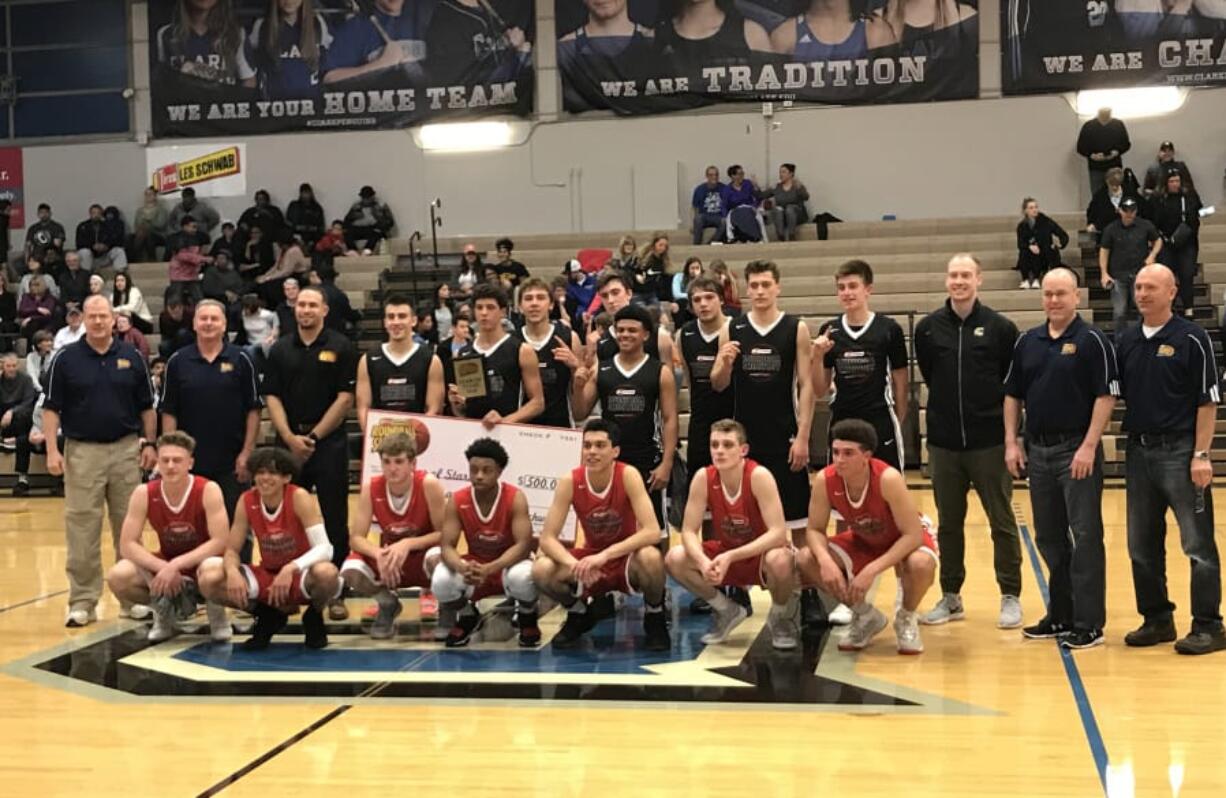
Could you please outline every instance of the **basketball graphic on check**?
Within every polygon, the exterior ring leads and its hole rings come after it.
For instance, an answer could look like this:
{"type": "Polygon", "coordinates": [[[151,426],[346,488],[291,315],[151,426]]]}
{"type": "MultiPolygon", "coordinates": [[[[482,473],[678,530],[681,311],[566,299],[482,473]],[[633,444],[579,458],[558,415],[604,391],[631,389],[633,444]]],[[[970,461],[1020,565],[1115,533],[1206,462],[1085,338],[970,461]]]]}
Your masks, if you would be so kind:
{"type": "Polygon", "coordinates": [[[430,443],[430,432],[428,426],[423,422],[417,419],[410,419],[409,423],[416,445],[416,451],[418,456],[424,453],[427,449],[430,443]]]}

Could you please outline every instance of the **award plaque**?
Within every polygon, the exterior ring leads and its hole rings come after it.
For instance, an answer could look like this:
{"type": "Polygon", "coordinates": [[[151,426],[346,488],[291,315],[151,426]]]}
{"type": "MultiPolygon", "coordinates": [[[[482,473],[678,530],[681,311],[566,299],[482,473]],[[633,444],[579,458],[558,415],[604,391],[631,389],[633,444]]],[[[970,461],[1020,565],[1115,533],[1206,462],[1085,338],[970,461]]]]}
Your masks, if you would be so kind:
{"type": "Polygon", "coordinates": [[[455,379],[459,394],[466,399],[481,398],[487,396],[488,392],[483,357],[479,355],[470,355],[454,358],[453,363],[455,379]]]}

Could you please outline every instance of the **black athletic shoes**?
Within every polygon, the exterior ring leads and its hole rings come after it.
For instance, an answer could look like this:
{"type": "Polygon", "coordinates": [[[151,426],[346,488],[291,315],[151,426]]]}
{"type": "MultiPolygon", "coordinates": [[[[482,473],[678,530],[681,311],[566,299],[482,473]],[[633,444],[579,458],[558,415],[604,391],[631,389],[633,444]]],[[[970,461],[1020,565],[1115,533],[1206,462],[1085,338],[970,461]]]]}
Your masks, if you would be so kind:
{"type": "Polygon", "coordinates": [[[644,613],[644,620],[645,646],[647,650],[656,652],[669,651],[671,647],[671,641],[668,630],[666,614],[662,611],[644,613]]]}
{"type": "Polygon", "coordinates": [[[1066,634],[1071,630],[1062,624],[1053,622],[1048,616],[1044,616],[1041,620],[1034,624],[1027,626],[1022,629],[1022,634],[1025,638],[1032,639],[1048,639],[1059,638],[1066,634]]]}
{"type": "Polygon", "coordinates": [[[468,645],[474,632],[480,624],[481,616],[474,605],[470,602],[458,615],[455,623],[445,639],[445,646],[449,648],[463,647],[468,645]]]}
{"type": "Polygon", "coordinates": [[[555,648],[564,649],[573,648],[577,646],[581,638],[595,625],[596,621],[592,618],[590,610],[580,613],[568,612],[564,624],[555,635],[551,643],[555,648]]]}
{"type": "Polygon", "coordinates": [[[329,645],[323,616],[320,610],[313,605],[302,611],[302,625],[304,633],[304,643],[307,648],[314,649],[321,649],[329,645]]]}
{"type": "Polygon", "coordinates": [[[267,649],[273,636],[282,630],[288,622],[288,615],[283,612],[268,605],[257,603],[252,613],[255,619],[255,624],[250,637],[240,645],[243,651],[261,651],[267,649]]]}

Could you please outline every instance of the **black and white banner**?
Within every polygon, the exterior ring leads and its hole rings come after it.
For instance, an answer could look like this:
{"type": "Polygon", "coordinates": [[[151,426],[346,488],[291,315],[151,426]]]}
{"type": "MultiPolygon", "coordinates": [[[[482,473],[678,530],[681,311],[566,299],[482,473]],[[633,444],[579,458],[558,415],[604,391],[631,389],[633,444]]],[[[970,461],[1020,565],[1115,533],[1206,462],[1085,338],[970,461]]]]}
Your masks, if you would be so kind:
{"type": "Polygon", "coordinates": [[[574,112],[608,108],[620,114],[655,113],[722,102],[796,101],[840,104],[919,101],[974,98],[978,93],[979,21],[976,4],[951,0],[570,0],[555,0],[558,40],[558,63],[562,78],[565,110],[574,112]]]}
{"type": "Polygon", "coordinates": [[[392,128],[434,120],[497,114],[527,115],[533,107],[533,0],[150,0],[148,13],[153,131],[155,136],[221,136],[308,130],[392,128]]]}
{"type": "Polygon", "coordinates": [[[1019,94],[1136,86],[1201,86],[1226,85],[1226,0],[1002,0],[1003,87],[1006,94],[1019,94]]]}

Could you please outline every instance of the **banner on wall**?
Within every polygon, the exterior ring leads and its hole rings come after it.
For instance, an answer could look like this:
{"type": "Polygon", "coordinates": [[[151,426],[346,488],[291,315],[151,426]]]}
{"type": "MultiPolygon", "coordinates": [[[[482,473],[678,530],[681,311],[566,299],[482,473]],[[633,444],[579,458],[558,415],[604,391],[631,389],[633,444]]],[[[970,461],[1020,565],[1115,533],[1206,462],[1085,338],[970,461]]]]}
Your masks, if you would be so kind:
{"type": "MultiPolygon", "coordinates": [[[[468,465],[463,453],[472,441],[483,436],[500,441],[510,457],[501,479],[523,490],[528,501],[534,532],[539,535],[552,501],[558,478],[580,464],[582,435],[580,430],[515,424],[499,424],[489,431],[477,420],[376,410],[369,410],[363,444],[362,483],[381,473],[380,459],[376,451],[380,441],[388,435],[403,432],[416,436],[419,447],[416,466],[434,475],[440,480],[447,495],[469,484],[468,465]]],[[[573,510],[569,513],[560,538],[565,541],[575,541],[576,520],[573,510]]]]}
{"type": "Polygon", "coordinates": [[[1001,26],[1003,91],[1008,94],[1055,92],[1100,88],[1165,85],[1184,86],[1226,85],[1226,3],[1156,0],[1089,0],[1085,2],[1054,2],[1050,0],[1001,0],[1001,26]]]}
{"type": "Polygon", "coordinates": [[[146,171],[148,182],[160,195],[174,194],[189,186],[194,189],[198,197],[226,197],[247,195],[246,173],[247,169],[245,144],[203,144],[147,147],[146,152],[146,171]]]}
{"type": "Polygon", "coordinates": [[[565,110],[576,112],[606,108],[621,114],[655,113],[726,102],[806,102],[848,104],[966,99],[978,96],[979,21],[976,0],[959,4],[938,0],[904,3],[900,0],[854,0],[845,4],[816,0],[717,0],[711,3],[670,0],[555,0],[558,37],[558,64],[562,76],[565,110]]]}
{"type": "Polygon", "coordinates": [[[451,0],[313,0],[297,3],[239,0],[215,4],[170,0],[150,0],[148,17],[153,135],[157,137],[238,135],[315,130],[392,129],[425,122],[498,114],[529,115],[533,104],[534,79],[532,65],[534,17],[532,0],[478,0],[472,5],[451,0]],[[287,16],[280,8],[298,6],[287,16]]]}
{"type": "Polygon", "coordinates": [[[13,147],[2,147],[0,151],[0,201],[9,203],[9,229],[25,229],[24,202],[24,191],[23,152],[21,148],[13,147]]]}

